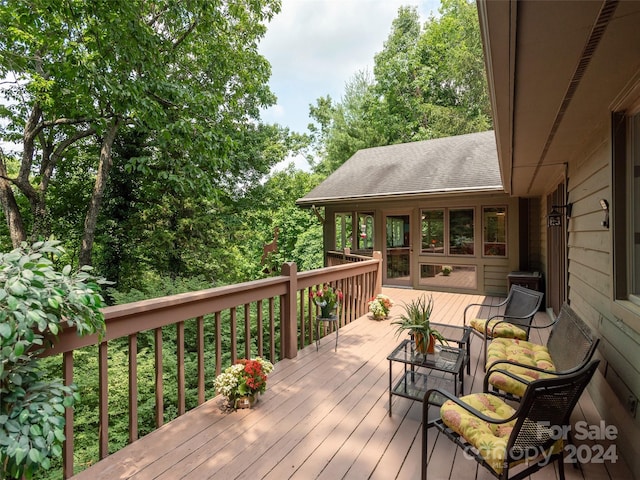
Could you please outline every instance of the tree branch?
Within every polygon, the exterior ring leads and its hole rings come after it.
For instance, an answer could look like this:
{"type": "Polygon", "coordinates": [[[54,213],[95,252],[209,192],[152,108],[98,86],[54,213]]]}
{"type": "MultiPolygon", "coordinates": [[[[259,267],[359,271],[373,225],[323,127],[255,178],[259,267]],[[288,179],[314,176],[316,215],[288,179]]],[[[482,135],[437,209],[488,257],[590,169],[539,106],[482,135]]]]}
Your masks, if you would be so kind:
{"type": "Polygon", "coordinates": [[[198,24],[198,20],[196,18],[187,30],[179,37],[173,42],[172,47],[175,50],[193,31],[198,24]]]}
{"type": "Polygon", "coordinates": [[[41,191],[46,191],[48,184],[58,160],[69,146],[81,139],[96,133],[96,128],[90,128],[86,130],[76,132],[75,135],[69,137],[62,142],[56,147],[51,155],[50,161],[43,164],[43,168],[41,170],[41,191]]]}

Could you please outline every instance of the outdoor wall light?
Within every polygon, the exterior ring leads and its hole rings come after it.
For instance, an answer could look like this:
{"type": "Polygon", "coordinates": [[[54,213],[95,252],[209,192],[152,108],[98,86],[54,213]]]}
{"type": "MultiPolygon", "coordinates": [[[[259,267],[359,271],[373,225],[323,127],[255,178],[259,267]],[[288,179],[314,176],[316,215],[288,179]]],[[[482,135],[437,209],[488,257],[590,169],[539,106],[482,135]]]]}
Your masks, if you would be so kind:
{"type": "Polygon", "coordinates": [[[608,203],[606,199],[600,199],[599,202],[601,207],[605,213],[605,215],[604,219],[601,223],[602,226],[608,229],[609,227],[609,207],[608,203]]]}
{"type": "Polygon", "coordinates": [[[563,213],[558,209],[565,209],[565,214],[567,219],[571,217],[572,205],[573,204],[569,203],[565,205],[552,205],[552,210],[547,217],[548,227],[554,227],[562,225],[562,219],[563,213]]]}

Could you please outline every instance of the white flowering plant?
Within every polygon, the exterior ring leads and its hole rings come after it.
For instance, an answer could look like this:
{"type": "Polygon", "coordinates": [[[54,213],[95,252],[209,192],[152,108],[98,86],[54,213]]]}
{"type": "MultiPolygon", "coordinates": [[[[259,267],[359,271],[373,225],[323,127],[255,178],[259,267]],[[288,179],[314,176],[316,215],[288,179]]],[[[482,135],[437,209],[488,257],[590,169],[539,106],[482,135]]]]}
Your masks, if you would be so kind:
{"type": "Polygon", "coordinates": [[[368,305],[369,306],[369,310],[373,315],[373,316],[378,318],[382,318],[386,317],[389,313],[390,309],[394,304],[393,300],[389,297],[383,294],[379,294],[371,300],[368,305]]]}
{"type": "Polygon", "coordinates": [[[267,377],[274,367],[271,362],[260,357],[253,359],[241,359],[235,364],[225,369],[226,370],[215,378],[215,388],[217,393],[226,397],[230,404],[233,406],[238,398],[259,393],[263,393],[266,389],[267,377]]]}

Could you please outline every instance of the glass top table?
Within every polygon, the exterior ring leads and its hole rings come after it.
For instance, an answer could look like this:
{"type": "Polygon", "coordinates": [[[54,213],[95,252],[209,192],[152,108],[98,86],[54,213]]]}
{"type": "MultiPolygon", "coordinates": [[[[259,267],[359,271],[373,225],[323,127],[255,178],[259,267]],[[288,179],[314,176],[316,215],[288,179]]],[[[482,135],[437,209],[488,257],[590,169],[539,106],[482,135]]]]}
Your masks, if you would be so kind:
{"type": "MultiPolygon", "coordinates": [[[[441,388],[451,391],[458,396],[458,382],[460,382],[460,390],[464,392],[464,374],[463,369],[467,360],[468,332],[464,332],[458,340],[451,339],[453,343],[458,343],[459,347],[447,346],[439,346],[439,353],[426,355],[416,351],[414,342],[410,339],[403,340],[387,358],[389,362],[389,417],[392,413],[392,399],[393,395],[422,401],[427,390],[434,388],[441,388]],[[399,363],[403,365],[404,371],[400,378],[393,385],[393,363],[399,363]]],[[[437,404],[438,399],[430,399],[430,403],[437,404]]]]}
{"type": "Polygon", "coordinates": [[[458,348],[466,350],[466,358],[467,374],[470,374],[470,350],[471,328],[467,326],[460,326],[431,322],[430,325],[439,331],[445,338],[451,347],[452,342],[457,344],[458,348]]]}

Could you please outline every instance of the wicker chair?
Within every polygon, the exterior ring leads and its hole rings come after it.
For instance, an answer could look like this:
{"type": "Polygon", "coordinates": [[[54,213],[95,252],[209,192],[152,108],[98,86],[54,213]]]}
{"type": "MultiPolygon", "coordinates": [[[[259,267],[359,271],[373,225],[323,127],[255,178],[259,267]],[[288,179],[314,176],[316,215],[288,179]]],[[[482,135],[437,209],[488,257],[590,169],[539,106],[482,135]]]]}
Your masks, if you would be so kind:
{"type": "Polygon", "coordinates": [[[486,372],[483,382],[483,390],[488,391],[490,384],[493,392],[511,400],[519,400],[529,383],[540,378],[556,377],[568,374],[580,369],[590,361],[596,350],[599,340],[591,329],[566,302],[562,307],[560,313],[553,323],[546,345],[542,345],[526,341],[499,338],[492,341],[488,348],[486,372]]]}
{"type": "Polygon", "coordinates": [[[435,427],[497,478],[514,480],[524,478],[557,460],[560,480],[564,479],[564,468],[563,455],[565,438],[559,433],[570,431],[570,416],[582,393],[596,370],[599,360],[594,360],[579,370],[561,377],[536,380],[529,385],[517,409],[490,393],[477,393],[458,398],[443,390],[433,389],[426,392],[423,403],[422,470],[422,479],[426,480],[428,467],[427,435],[430,428],[435,427]],[[428,407],[442,403],[440,417],[432,421],[428,420],[428,407]],[[527,462],[527,467],[516,472],[510,477],[510,470],[522,462],[527,462]]]}
{"type": "MultiPolygon", "coordinates": [[[[487,361],[487,347],[488,341],[497,338],[518,338],[522,340],[528,340],[532,321],[541,304],[544,294],[540,292],[516,285],[512,285],[508,296],[502,303],[495,305],[474,303],[467,306],[464,311],[464,325],[470,327],[472,332],[483,339],[484,365],[487,361]],[[468,313],[471,307],[483,307],[500,308],[502,312],[485,319],[479,318],[468,318],[468,313]]],[[[467,374],[470,374],[470,361],[467,365],[467,374]]],[[[550,326],[546,325],[542,328],[550,326]]]]}

